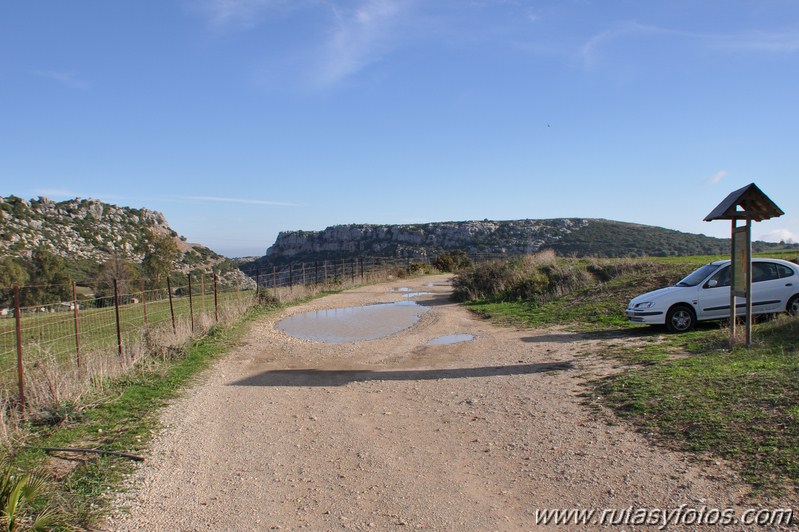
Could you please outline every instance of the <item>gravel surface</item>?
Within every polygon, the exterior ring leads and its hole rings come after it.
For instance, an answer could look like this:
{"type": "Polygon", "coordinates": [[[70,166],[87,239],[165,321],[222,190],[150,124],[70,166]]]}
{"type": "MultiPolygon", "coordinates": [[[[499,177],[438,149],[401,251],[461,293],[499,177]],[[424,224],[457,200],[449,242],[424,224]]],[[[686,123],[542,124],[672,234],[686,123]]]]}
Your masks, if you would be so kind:
{"type": "Polygon", "coordinates": [[[589,377],[619,370],[600,356],[604,341],[558,330],[520,330],[492,325],[450,301],[444,275],[357,288],[298,306],[256,324],[241,345],[203,375],[199,383],[163,412],[163,429],[153,443],[147,462],[131,477],[129,490],[117,497],[116,510],[104,525],[107,530],[335,530],[534,530],[536,508],[611,508],[744,507],[746,490],[723,463],[702,461],[650,445],[645,437],[586,408],[580,396],[589,377]],[[403,300],[399,287],[430,293],[414,299],[430,308],[414,326],[386,338],[352,343],[327,344],[290,338],[274,327],[278,318],[305,311],[403,300]],[[475,340],[448,345],[427,345],[428,340],[452,334],[474,334],[475,340]]]}

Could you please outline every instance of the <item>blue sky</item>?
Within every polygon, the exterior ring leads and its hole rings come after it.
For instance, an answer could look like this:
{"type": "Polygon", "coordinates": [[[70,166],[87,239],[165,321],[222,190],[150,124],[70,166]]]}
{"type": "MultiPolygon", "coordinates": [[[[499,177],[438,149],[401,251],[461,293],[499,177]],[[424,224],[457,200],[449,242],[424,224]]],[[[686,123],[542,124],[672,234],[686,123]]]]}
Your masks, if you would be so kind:
{"type": "Polygon", "coordinates": [[[407,223],[478,219],[598,217],[728,237],[730,223],[701,221],[728,193],[753,181],[787,213],[782,218],[754,224],[755,239],[799,241],[799,1],[451,0],[252,0],[20,1],[0,0],[0,195],[96,198],[119,205],[160,210],[176,231],[227,256],[262,255],[280,230],[313,230],[344,223],[407,223]]]}

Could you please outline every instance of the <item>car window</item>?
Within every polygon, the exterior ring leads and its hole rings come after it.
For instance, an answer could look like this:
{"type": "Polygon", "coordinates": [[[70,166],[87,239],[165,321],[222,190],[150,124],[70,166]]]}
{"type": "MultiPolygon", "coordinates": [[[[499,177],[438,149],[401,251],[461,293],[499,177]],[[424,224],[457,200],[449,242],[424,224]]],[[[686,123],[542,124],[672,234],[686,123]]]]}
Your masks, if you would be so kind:
{"type": "Polygon", "coordinates": [[[723,267],[709,279],[709,282],[715,280],[716,282],[715,287],[730,287],[730,275],[731,269],[728,267],[723,267]]]}
{"type": "Polygon", "coordinates": [[[781,264],[777,264],[777,270],[779,277],[780,278],[792,277],[796,273],[790,268],[781,264]]]}
{"type": "Polygon", "coordinates": [[[676,284],[676,286],[690,287],[695,286],[702,282],[705,278],[719,268],[719,265],[713,264],[708,264],[701,267],[693,272],[676,284]]]}
{"type": "Polygon", "coordinates": [[[775,263],[763,262],[757,262],[752,264],[752,281],[753,283],[771,280],[778,279],[779,277],[775,263]]]}

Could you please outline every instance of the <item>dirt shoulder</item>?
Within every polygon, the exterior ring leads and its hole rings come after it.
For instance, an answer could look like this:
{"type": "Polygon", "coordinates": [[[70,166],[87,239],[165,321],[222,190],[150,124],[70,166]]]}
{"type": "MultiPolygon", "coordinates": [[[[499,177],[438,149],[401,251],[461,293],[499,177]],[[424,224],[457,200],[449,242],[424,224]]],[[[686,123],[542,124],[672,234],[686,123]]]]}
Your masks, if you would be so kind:
{"type": "Polygon", "coordinates": [[[719,508],[741,506],[745,490],[722,464],[698,464],[687,455],[656,448],[624,425],[610,425],[583,405],[579,395],[588,376],[615,370],[598,356],[603,342],[559,330],[520,330],[496,327],[448,300],[451,288],[441,284],[448,276],[434,276],[360,288],[307,303],[255,325],[244,343],[205,374],[202,382],[164,411],[165,428],[154,441],[150,458],[131,480],[131,490],[118,499],[119,510],[106,524],[107,530],[332,529],[534,530],[536,508],[676,508],[680,506],[719,508]],[[413,298],[430,309],[414,326],[387,338],[353,343],[329,344],[293,339],[274,329],[275,322],[288,314],[402,300],[401,286],[433,294],[413,298]],[[451,345],[427,345],[430,339],[457,333],[473,334],[475,340],[451,345]]]}

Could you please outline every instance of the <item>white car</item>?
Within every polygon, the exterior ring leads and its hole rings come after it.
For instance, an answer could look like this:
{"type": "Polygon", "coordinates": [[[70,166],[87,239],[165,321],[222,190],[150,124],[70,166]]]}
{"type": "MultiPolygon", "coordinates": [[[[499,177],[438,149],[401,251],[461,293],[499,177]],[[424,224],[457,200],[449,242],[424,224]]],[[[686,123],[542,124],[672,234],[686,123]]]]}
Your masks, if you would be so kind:
{"type": "MultiPolygon", "coordinates": [[[[730,279],[731,275],[730,260],[721,260],[702,266],[673,286],[660,289],[636,297],[629,302],[626,312],[629,321],[642,324],[665,325],[672,332],[684,332],[692,329],[697,321],[714,320],[728,318],[730,314],[730,279]]],[[[778,259],[756,259],[752,260],[752,314],[772,314],[787,312],[792,315],[799,313],[799,266],[791,262],[778,259]]],[[[737,315],[745,315],[744,298],[737,298],[737,315]]]]}

